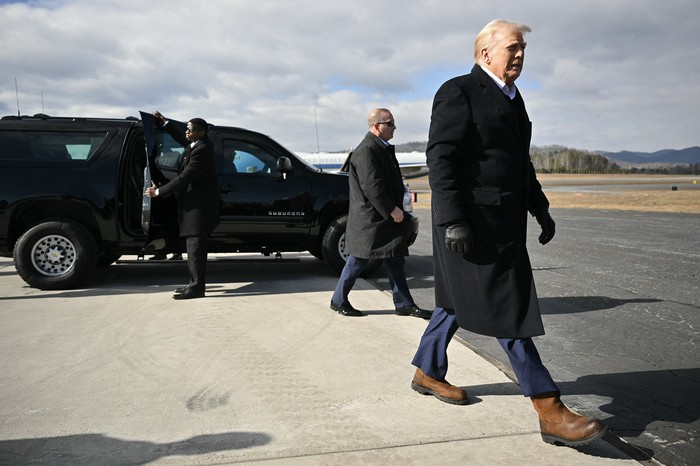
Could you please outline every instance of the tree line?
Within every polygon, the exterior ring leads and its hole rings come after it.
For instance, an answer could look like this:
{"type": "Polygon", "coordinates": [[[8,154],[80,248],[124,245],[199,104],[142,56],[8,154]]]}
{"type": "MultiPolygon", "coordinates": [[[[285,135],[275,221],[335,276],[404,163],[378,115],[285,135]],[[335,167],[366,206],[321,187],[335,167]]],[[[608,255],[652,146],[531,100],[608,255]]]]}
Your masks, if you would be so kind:
{"type": "Polygon", "coordinates": [[[632,166],[624,167],[602,155],[587,151],[558,146],[540,148],[536,147],[531,147],[531,160],[537,173],[602,173],[657,174],[700,174],[700,163],[684,164],[649,164],[642,166],[632,166]]]}
{"type": "Polygon", "coordinates": [[[620,172],[622,168],[616,163],[612,162],[607,158],[601,155],[575,149],[556,147],[558,148],[532,148],[531,153],[531,160],[536,171],[542,173],[597,173],[620,172]]]}
{"type": "MultiPolygon", "coordinates": [[[[602,155],[588,151],[559,146],[552,146],[542,147],[532,146],[530,157],[536,172],[541,173],[569,173],[580,174],[584,173],[611,174],[700,174],[700,163],[682,164],[645,164],[641,166],[635,166],[631,165],[624,167],[602,155]]],[[[396,145],[396,152],[426,151],[427,142],[412,142],[396,145]]]]}

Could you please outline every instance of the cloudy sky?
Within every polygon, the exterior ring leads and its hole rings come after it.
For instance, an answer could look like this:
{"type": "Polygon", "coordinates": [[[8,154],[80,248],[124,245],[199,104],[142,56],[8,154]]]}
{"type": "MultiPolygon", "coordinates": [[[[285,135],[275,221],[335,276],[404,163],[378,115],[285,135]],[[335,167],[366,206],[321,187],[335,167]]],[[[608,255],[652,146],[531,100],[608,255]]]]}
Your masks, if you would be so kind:
{"type": "Polygon", "coordinates": [[[586,150],[656,151],[700,145],[700,2],[693,0],[582,0],[575,2],[556,0],[287,0],[54,0],[0,1],[0,115],[17,115],[17,103],[22,114],[46,113],[57,116],[124,117],[156,109],[177,120],[200,116],[215,124],[247,127],[270,135],[291,150],[312,152],[342,150],[355,146],[366,132],[366,114],[379,105],[393,110],[398,127],[393,143],[427,140],[432,99],[441,82],[472,69],[474,36],[490,19],[501,18],[531,25],[524,70],[517,84],[524,96],[533,125],[533,145],[559,144],[586,150]]]}

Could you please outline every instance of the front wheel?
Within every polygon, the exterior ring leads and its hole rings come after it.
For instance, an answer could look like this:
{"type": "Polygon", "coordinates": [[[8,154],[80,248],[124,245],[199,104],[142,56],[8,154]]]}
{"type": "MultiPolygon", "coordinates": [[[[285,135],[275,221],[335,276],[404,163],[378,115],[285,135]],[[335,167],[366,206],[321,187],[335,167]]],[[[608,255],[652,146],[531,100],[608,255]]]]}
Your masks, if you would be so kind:
{"type": "MultiPolygon", "coordinates": [[[[323,259],[336,274],[340,275],[349,255],[346,246],[346,240],[347,216],[342,216],[335,219],[330,223],[323,236],[321,249],[323,259]]],[[[376,271],[381,265],[381,260],[371,259],[363,271],[362,276],[365,277],[370,275],[376,271]]]]}
{"type": "Polygon", "coordinates": [[[96,241],[92,234],[82,225],[69,221],[50,221],[34,226],[22,235],[17,242],[14,249],[14,260],[15,266],[21,278],[32,287],[47,290],[68,289],[76,286],[85,279],[95,266],[98,254],[96,241]]]}

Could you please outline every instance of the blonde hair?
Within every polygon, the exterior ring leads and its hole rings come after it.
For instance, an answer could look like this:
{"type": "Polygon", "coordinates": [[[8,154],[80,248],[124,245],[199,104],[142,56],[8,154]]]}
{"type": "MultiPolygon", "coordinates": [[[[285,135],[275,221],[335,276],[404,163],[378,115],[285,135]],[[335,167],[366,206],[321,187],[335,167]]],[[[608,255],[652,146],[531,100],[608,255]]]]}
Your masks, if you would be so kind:
{"type": "Polygon", "coordinates": [[[474,58],[476,63],[482,65],[481,51],[484,49],[490,49],[496,44],[496,35],[505,29],[517,30],[524,36],[527,32],[531,32],[531,28],[527,25],[519,23],[510,22],[500,19],[495,19],[486,24],[478,34],[475,41],[474,50],[474,58]]]}

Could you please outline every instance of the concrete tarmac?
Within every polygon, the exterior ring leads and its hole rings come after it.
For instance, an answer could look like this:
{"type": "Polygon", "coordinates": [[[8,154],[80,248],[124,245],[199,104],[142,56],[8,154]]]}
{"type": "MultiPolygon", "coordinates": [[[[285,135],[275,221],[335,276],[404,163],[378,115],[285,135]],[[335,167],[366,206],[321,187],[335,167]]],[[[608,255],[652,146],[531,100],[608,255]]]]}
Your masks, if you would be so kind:
{"type": "Polygon", "coordinates": [[[469,406],[450,405],[412,391],[410,383],[414,370],[410,363],[427,321],[394,315],[391,297],[360,279],[350,296],[354,306],[368,312],[365,318],[346,318],[328,309],[336,279],[323,263],[303,253],[290,262],[210,262],[206,298],[174,302],[171,291],[187,277],[185,264],[114,265],[97,271],[84,290],[42,291],[30,288],[17,276],[11,260],[0,257],[0,465],[35,464],[70,465],[121,464],[397,465],[496,464],[579,465],[634,464],[638,462],[604,440],[578,449],[551,445],[541,441],[537,417],[529,401],[502,371],[456,340],[449,348],[451,378],[465,382],[472,402],[469,406]]]}

